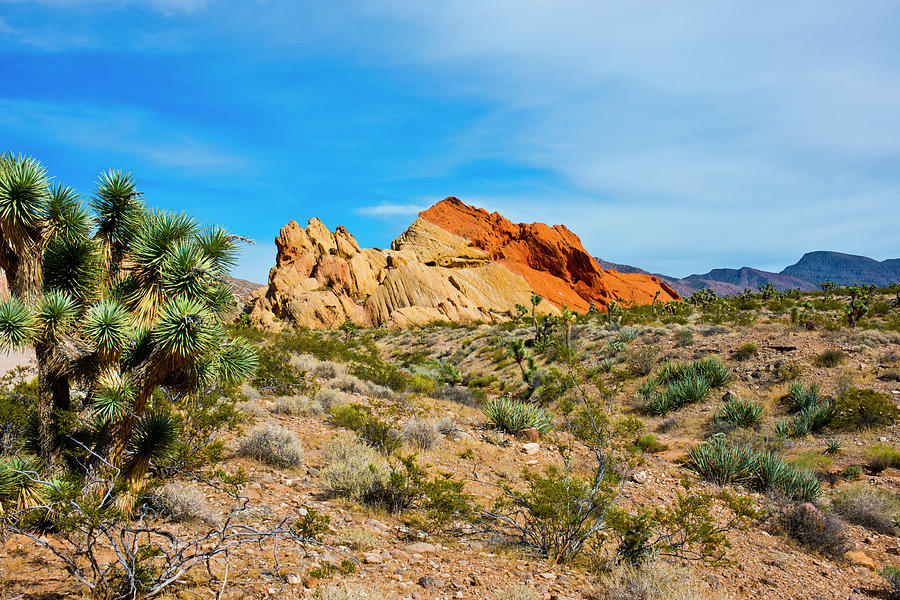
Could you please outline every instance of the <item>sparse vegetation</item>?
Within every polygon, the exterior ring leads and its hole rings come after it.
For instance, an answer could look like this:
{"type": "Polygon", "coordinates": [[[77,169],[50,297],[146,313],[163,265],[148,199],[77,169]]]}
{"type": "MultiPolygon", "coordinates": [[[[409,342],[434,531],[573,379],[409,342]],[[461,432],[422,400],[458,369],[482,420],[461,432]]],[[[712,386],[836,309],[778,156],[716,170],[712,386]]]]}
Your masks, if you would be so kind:
{"type": "Polygon", "coordinates": [[[492,424],[499,429],[515,435],[527,429],[534,429],[541,434],[549,432],[553,426],[552,416],[546,410],[534,405],[505,398],[497,398],[485,404],[483,411],[492,424]]]}

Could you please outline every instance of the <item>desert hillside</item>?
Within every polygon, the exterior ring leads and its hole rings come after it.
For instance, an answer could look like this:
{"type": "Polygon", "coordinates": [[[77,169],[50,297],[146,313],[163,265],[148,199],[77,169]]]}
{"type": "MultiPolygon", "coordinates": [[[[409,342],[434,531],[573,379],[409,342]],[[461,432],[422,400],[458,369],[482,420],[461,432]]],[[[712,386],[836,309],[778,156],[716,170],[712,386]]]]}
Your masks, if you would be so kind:
{"type": "MultiPolygon", "coordinates": [[[[498,600],[664,598],[889,598],[900,547],[900,337],[896,297],[883,291],[870,296],[870,312],[851,329],[844,322],[845,292],[743,297],[741,305],[680,303],[665,310],[643,305],[581,316],[567,325],[550,312],[490,325],[437,324],[403,329],[262,332],[238,327],[258,348],[261,363],[251,381],[239,389],[216,391],[212,413],[196,407],[183,413],[196,428],[180,457],[152,468],[153,479],[134,507],[146,526],[183,540],[202,539],[197,548],[216,548],[227,532],[282,532],[213,556],[207,568],[193,569],[169,590],[173,597],[369,599],[493,598],[498,600]]],[[[63,535],[51,531],[9,535],[0,553],[4,597],[58,597],[83,589],[49,548],[64,548],[63,535]]],[[[24,384],[9,380],[7,393],[30,395],[24,384]]]]}

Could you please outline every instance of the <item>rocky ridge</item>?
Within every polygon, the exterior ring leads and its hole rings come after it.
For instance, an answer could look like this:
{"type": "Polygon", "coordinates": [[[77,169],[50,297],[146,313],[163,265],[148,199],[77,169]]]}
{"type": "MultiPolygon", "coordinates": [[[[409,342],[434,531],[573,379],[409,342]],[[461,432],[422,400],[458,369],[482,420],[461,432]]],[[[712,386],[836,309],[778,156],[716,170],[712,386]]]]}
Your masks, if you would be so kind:
{"type": "Polygon", "coordinates": [[[348,320],[360,326],[408,326],[443,320],[462,322],[507,320],[514,314],[516,303],[527,307],[534,292],[549,300],[540,304],[538,312],[557,313],[564,306],[586,312],[592,303],[599,309],[614,300],[630,304],[648,304],[656,297],[661,301],[678,299],[678,293],[654,276],[603,271],[572,232],[560,225],[515,224],[499,215],[466,205],[452,196],[421,213],[414,223],[391,244],[391,249],[361,248],[354,237],[341,225],[333,233],[314,217],[305,229],[293,220],[284,227],[276,240],[277,257],[267,285],[250,294],[250,320],[268,329],[276,329],[285,321],[311,328],[335,328],[348,320]]]}

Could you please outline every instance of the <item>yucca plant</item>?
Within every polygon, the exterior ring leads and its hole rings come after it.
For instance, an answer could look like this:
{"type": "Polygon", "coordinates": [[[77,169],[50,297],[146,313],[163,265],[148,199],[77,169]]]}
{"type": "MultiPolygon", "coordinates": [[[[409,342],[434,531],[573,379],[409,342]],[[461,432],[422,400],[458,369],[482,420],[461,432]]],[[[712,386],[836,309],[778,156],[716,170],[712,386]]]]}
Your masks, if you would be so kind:
{"type": "Polygon", "coordinates": [[[760,404],[738,397],[734,396],[726,400],[722,407],[714,414],[714,420],[718,422],[728,422],[733,424],[738,427],[750,427],[759,423],[762,417],[763,409],[760,404]]]}
{"type": "Polygon", "coordinates": [[[515,435],[520,433],[526,429],[532,428],[542,434],[552,429],[553,421],[550,413],[538,406],[505,398],[495,398],[484,405],[483,411],[486,416],[497,428],[515,435]]]}
{"type": "Polygon", "coordinates": [[[796,381],[791,384],[787,397],[791,407],[796,413],[819,403],[820,397],[820,386],[817,384],[806,385],[799,381],[796,381]]]}
{"type": "Polygon", "coordinates": [[[759,471],[759,458],[757,453],[753,451],[749,445],[743,444],[732,444],[719,437],[714,437],[689,449],[690,467],[706,479],[719,485],[736,484],[747,484],[753,481],[759,471]]]}
{"type": "Polygon", "coordinates": [[[88,209],[72,189],[49,183],[44,167],[31,157],[0,155],[0,266],[13,296],[0,302],[0,350],[33,346],[38,364],[40,454],[45,462],[55,463],[67,440],[59,419],[75,416],[94,432],[92,456],[105,456],[120,469],[127,488],[138,491],[150,466],[165,455],[175,427],[153,402],[153,392],[161,386],[183,395],[219,383],[235,385],[254,372],[257,358],[250,342],[229,338],[223,324],[236,302],[225,276],[236,261],[238,239],[217,226],[202,228],[188,215],[146,209],[131,174],[115,171],[101,174],[88,209]],[[74,401],[69,394],[73,384],[85,393],[74,401]]]}

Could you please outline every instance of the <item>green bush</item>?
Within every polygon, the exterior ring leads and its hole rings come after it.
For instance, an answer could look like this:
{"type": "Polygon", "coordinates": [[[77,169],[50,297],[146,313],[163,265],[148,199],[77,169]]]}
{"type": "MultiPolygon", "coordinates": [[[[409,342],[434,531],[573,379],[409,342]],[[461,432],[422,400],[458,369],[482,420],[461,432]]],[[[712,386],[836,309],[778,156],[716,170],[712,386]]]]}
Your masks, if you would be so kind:
{"type": "Polygon", "coordinates": [[[526,429],[533,428],[541,434],[549,432],[553,425],[552,415],[545,410],[535,405],[504,398],[497,398],[486,403],[483,409],[484,415],[498,428],[512,434],[518,434],[526,429]]]}
{"type": "Polygon", "coordinates": [[[408,381],[408,387],[410,391],[428,396],[432,396],[437,388],[438,381],[424,374],[414,374],[408,381]]]}
{"type": "Polygon", "coordinates": [[[290,363],[290,355],[282,349],[271,346],[265,345],[258,349],[258,364],[255,376],[251,382],[258,390],[277,396],[283,396],[306,392],[309,388],[304,372],[298,370],[290,363]]]}
{"type": "Polygon", "coordinates": [[[896,406],[891,398],[885,394],[869,389],[859,389],[851,388],[844,391],[836,400],[831,425],[837,430],[857,430],[890,425],[894,423],[900,415],[896,406]]]}
{"type": "Polygon", "coordinates": [[[732,395],[714,415],[714,421],[721,422],[727,422],[739,427],[750,427],[758,424],[761,420],[763,412],[763,408],[760,404],[732,395]]]}
{"type": "Polygon", "coordinates": [[[826,401],[819,404],[809,406],[797,413],[791,422],[791,437],[801,437],[819,431],[825,427],[831,422],[834,412],[834,404],[830,401],[826,401]]]}
{"type": "Polygon", "coordinates": [[[815,358],[814,363],[817,366],[825,368],[831,368],[840,365],[848,358],[847,354],[839,350],[833,349],[829,349],[824,351],[815,358]]]}
{"type": "Polygon", "coordinates": [[[658,441],[655,435],[651,433],[640,437],[634,442],[634,446],[640,451],[650,453],[655,453],[664,451],[668,449],[667,445],[658,441]]]}
{"type": "Polygon", "coordinates": [[[370,408],[357,404],[343,404],[332,409],[331,420],[334,425],[355,431],[363,441],[373,448],[386,455],[390,455],[400,447],[401,441],[399,432],[373,414],[370,408]]]}
{"type": "Polygon", "coordinates": [[[896,600],[900,599],[900,567],[892,566],[885,566],[880,573],[885,578],[888,588],[888,598],[891,600],[896,600]]]}

